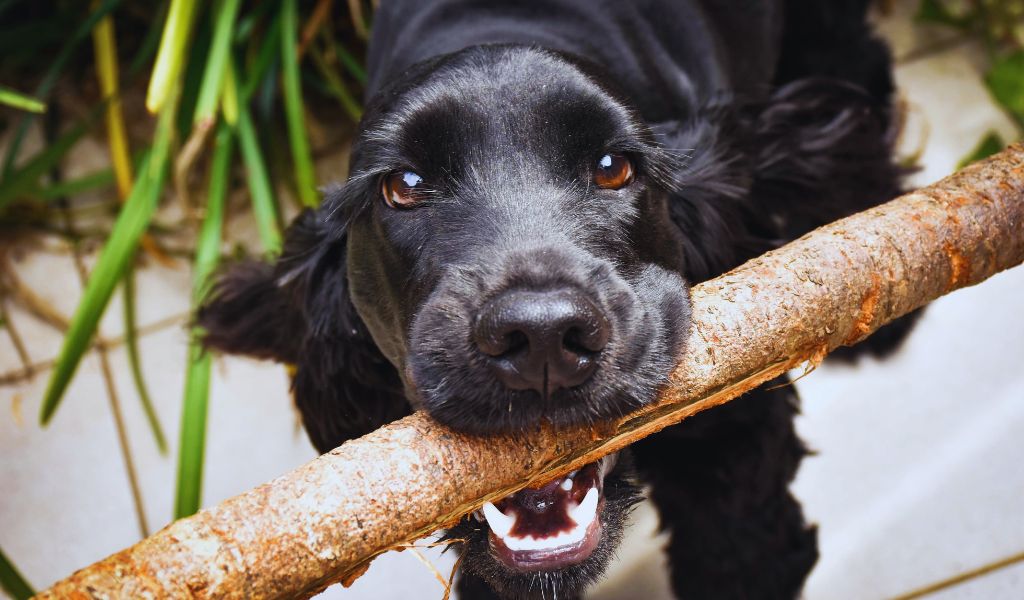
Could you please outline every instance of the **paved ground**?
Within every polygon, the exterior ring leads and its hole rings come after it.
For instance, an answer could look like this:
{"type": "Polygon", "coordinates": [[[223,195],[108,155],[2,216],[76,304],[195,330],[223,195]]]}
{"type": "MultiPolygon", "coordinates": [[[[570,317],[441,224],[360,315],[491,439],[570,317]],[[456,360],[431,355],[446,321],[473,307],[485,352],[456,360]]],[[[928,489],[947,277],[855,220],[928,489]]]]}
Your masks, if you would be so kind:
{"type": "MultiPolygon", "coordinates": [[[[806,461],[794,486],[811,520],[819,523],[822,557],[806,588],[809,600],[888,598],[1024,550],[1024,466],[1020,430],[1024,429],[1024,326],[1019,309],[1024,292],[1024,270],[1016,269],[934,303],[901,354],[886,363],[868,361],[854,368],[825,366],[799,382],[805,410],[798,427],[818,455],[806,461]]],[[[137,540],[139,535],[97,357],[91,355],[81,368],[52,426],[41,431],[35,423],[50,361],[59,349],[60,335],[14,307],[11,316],[38,371],[35,377],[0,386],[0,546],[39,587],[137,540]]],[[[314,456],[286,399],[287,382],[283,369],[242,359],[218,359],[211,403],[205,503],[210,505],[295,467],[314,456]]],[[[1010,125],[991,104],[974,67],[976,49],[962,46],[899,63],[897,78],[910,113],[902,148],[907,155],[923,148],[918,184],[947,175],[984,132],[993,127],[1012,137],[1010,125]]],[[[188,270],[151,267],[140,273],[140,323],[152,330],[142,338],[144,368],[172,446],[176,446],[186,341],[182,318],[188,303],[188,270]]],[[[167,523],[172,510],[174,460],[157,453],[136,400],[123,349],[116,346],[109,354],[126,419],[151,529],[167,523]]],[[[592,598],[669,598],[652,512],[644,507],[638,513],[619,562],[592,598]]],[[[407,552],[382,556],[350,590],[329,589],[330,598],[440,598],[442,590],[431,572],[407,552]]],[[[80,290],[69,256],[50,243],[42,249],[25,253],[16,264],[20,278],[66,315],[72,312],[80,290]]],[[[1024,596],[1024,565],[1018,564],[933,596],[937,598],[1009,598],[1024,596]]],[[[942,36],[910,25],[907,2],[881,24],[898,57],[909,56],[942,36]]],[[[16,373],[23,365],[8,338],[0,336],[0,375],[16,373]]],[[[115,339],[120,331],[120,309],[114,305],[102,327],[105,338],[115,339]]],[[[423,552],[445,574],[453,560],[432,550],[423,552]]],[[[82,148],[77,165],[105,155],[95,148],[82,148]]]]}

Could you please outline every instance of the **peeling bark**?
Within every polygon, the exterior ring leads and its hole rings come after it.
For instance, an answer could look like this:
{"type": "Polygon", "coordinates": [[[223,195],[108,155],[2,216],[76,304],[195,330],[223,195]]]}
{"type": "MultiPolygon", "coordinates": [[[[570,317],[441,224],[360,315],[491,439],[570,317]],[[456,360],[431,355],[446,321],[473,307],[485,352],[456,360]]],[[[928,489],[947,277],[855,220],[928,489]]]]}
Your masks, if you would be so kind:
{"type": "Polygon", "coordinates": [[[169,526],[154,535],[55,584],[43,597],[97,598],[134,597],[266,598],[308,596],[337,581],[351,582],[365,570],[374,556],[451,524],[482,503],[563,474],[714,405],[720,404],[794,367],[818,364],[835,347],[856,343],[886,323],[955,289],[971,285],[1024,261],[1024,145],[1015,145],[934,185],[824,227],[692,290],[694,327],[686,351],[657,403],[610,424],[557,431],[547,426],[521,435],[476,438],[449,430],[418,413],[344,445],[282,477],[169,526]]]}

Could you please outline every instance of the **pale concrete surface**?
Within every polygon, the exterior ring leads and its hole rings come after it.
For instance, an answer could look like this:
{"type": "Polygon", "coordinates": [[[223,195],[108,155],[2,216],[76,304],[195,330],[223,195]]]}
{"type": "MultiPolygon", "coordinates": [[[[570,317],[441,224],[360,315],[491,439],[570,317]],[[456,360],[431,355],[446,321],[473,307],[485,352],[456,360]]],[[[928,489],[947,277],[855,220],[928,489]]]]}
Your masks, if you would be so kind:
{"type": "MultiPolygon", "coordinates": [[[[819,524],[822,557],[807,586],[809,600],[887,598],[1024,550],[1024,471],[1020,431],[1024,426],[1024,329],[1019,308],[1024,292],[1024,271],[1019,268],[934,303],[900,354],[885,362],[867,361],[856,367],[824,366],[798,383],[805,409],[798,428],[818,454],[805,462],[794,488],[811,520],[819,524]]],[[[34,378],[0,388],[0,545],[38,588],[137,540],[139,534],[97,358],[86,359],[50,428],[41,431],[35,420],[48,373],[46,363],[58,352],[61,335],[15,307],[11,315],[40,371],[34,378]]],[[[281,367],[237,358],[218,359],[210,404],[204,504],[212,504],[298,466],[314,456],[287,399],[287,380],[281,367]]],[[[924,148],[917,183],[932,181],[952,171],[956,163],[990,127],[1012,136],[1010,124],[991,104],[973,65],[976,57],[971,47],[958,47],[899,65],[896,76],[908,106],[908,125],[901,144],[905,154],[924,148]]],[[[157,453],[134,392],[122,347],[109,353],[152,531],[169,522],[172,507],[186,337],[182,320],[142,337],[143,365],[172,449],[167,458],[157,453]]],[[[637,512],[618,561],[591,598],[670,598],[654,512],[646,505],[637,512]]],[[[435,575],[409,552],[383,555],[350,589],[330,588],[326,598],[441,598],[443,590],[435,575]]],[[[26,252],[16,265],[20,278],[66,316],[72,313],[81,289],[67,253],[48,249],[26,252]]],[[[150,266],[139,274],[139,325],[159,324],[187,310],[189,269],[184,263],[177,269],[150,266]]],[[[1024,566],[1006,568],[932,596],[944,600],[1024,597],[1024,566]]],[[[903,2],[880,25],[900,58],[943,38],[943,32],[912,26],[907,18],[911,2],[903,2]]],[[[14,372],[22,363],[6,335],[0,337],[0,374],[14,372]]],[[[104,335],[113,339],[121,332],[120,307],[115,303],[101,325],[104,335]]],[[[425,548],[422,553],[447,577],[455,557],[425,548]]],[[[104,150],[84,147],[74,162],[94,166],[104,150]]]]}

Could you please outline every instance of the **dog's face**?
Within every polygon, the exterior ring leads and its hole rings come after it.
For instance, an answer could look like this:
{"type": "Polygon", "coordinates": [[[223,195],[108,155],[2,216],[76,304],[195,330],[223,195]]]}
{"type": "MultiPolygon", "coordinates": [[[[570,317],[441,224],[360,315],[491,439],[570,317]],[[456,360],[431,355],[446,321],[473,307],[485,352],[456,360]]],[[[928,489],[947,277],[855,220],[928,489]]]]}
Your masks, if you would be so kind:
{"type": "Polygon", "coordinates": [[[686,329],[687,307],[679,232],[670,221],[657,181],[666,160],[630,108],[577,66],[548,52],[512,47],[484,47],[449,56],[387,91],[365,122],[354,152],[353,181],[367,198],[348,228],[348,274],[353,301],[381,350],[402,374],[411,400],[440,421],[467,432],[484,433],[522,429],[544,420],[557,424],[582,423],[621,415],[646,404],[672,364],[686,329]]]}
{"type": "MultiPolygon", "coordinates": [[[[585,65],[546,51],[498,46],[473,48],[415,67],[371,104],[354,149],[351,179],[335,199],[347,216],[349,290],[355,306],[379,348],[401,373],[409,401],[455,429],[482,434],[520,430],[545,422],[575,425],[622,415],[651,401],[677,356],[688,329],[688,305],[678,230],[668,218],[662,179],[671,164],[632,109],[585,65]]],[[[605,461],[542,488],[517,493],[460,525],[471,550],[466,567],[507,593],[559,591],[573,595],[606,561],[636,490],[624,483],[625,467],[605,461]],[[535,585],[542,572],[547,583],[535,585]]]]}

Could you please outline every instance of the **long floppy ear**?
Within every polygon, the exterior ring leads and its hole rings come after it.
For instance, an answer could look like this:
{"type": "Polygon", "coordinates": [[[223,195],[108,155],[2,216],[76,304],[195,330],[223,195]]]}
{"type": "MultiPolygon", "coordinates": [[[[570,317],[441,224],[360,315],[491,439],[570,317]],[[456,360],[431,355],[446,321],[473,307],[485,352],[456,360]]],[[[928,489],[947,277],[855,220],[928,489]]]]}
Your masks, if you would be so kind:
{"type": "Polygon", "coordinates": [[[783,242],[796,238],[817,227],[892,199],[902,192],[902,178],[908,171],[893,160],[894,131],[890,121],[891,108],[854,84],[833,79],[809,78],[790,83],[777,90],[767,102],[757,107],[752,119],[749,154],[753,161],[754,178],[751,194],[759,220],[753,226],[774,233],[783,242]]]}
{"type": "Polygon", "coordinates": [[[296,367],[292,383],[296,403],[312,443],[322,453],[349,439],[358,437],[409,413],[398,373],[377,348],[350,300],[346,267],[346,237],[342,226],[325,224],[321,212],[308,211],[299,216],[289,228],[281,257],[274,265],[246,262],[229,267],[219,278],[209,298],[198,311],[197,321],[206,331],[204,342],[208,347],[286,362],[296,367]]]}

